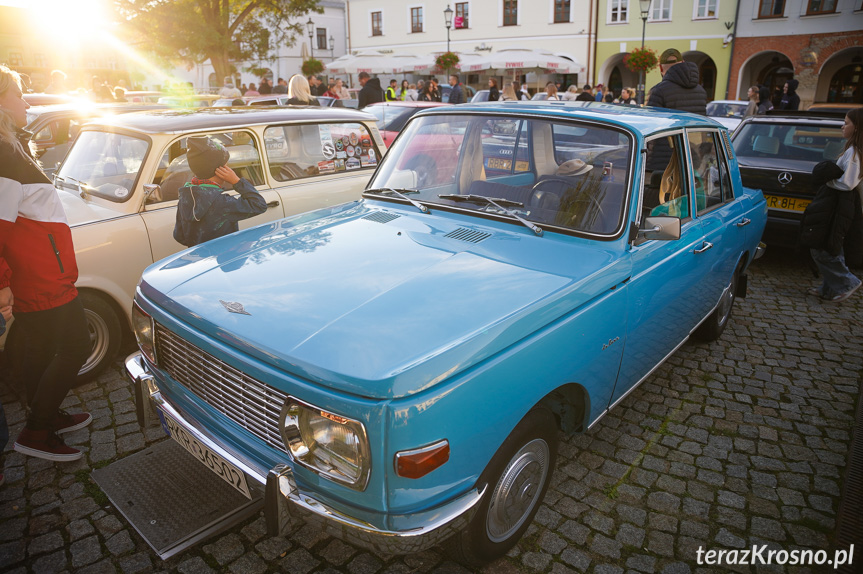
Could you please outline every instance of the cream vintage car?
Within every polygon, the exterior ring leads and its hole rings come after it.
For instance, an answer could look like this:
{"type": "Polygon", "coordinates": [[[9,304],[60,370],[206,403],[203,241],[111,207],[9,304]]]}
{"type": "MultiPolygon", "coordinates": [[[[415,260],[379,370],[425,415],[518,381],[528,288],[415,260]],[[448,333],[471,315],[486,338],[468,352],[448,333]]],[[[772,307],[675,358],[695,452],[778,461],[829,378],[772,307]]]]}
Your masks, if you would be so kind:
{"type": "Polygon", "coordinates": [[[132,301],[137,283],[145,267],[184,248],[173,239],[178,189],[192,178],[185,155],[188,136],[207,136],[220,140],[231,153],[230,167],[253,184],[268,201],[268,212],[239,223],[242,228],[358,199],[385,148],[372,115],[352,110],[325,108],[275,108],[213,108],[135,113],[103,119],[83,126],[68,155],[54,176],[72,230],[79,270],[78,287],[83,297],[93,349],[79,377],[89,380],[116,356],[123,335],[129,327],[132,301]]]}

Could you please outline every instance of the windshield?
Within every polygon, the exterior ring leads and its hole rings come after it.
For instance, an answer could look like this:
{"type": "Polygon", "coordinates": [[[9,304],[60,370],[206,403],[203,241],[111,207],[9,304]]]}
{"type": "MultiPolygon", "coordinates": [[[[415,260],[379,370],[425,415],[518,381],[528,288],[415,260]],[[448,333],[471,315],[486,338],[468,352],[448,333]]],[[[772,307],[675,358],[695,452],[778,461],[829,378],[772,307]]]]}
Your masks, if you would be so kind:
{"type": "Polygon", "coordinates": [[[363,111],[369,112],[376,117],[378,129],[382,131],[400,131],[409,117],[418,110],[415,108],[399,106],[376,105],[364,108],[363,111]]]}
{"type": "Polygon", "coordinates": [[[724,117],[743,118],[749,103],[734,103],[712,102],[707,105],[707,115],[713,117],[724,117]]]}
{"type": "Polygon", "coordinates": [[[410,198],[433,208],[435,204],[513,219],[513,214],[538,225],[604,236],[615,235],[620,229],[628,186],[632,144],[628,134],[608,127],[557,120],[461,115],[429,115],[412,120],[386,156],[368,189],[389,188],[416,191],[410,198]],[[497,205],[476,196],[493,199],[497,205]]]}
{"type": "Polygon", "coordinates": [[[149,146],[147,141],[126,135],[99,131],[84,131],[78,137],[58,172],[57,185],[67,189],[77,190],[79,181],[83,191],[116,202],[125,202],[131,195],[149,146]]]}
{"type": "Polygon", "coordinates": [[[815,164],[824,160],[835,161],[842,154],[845,142],[839,126],[817,125],[804,125],[749,122],[741,125],[734,135],[733,146],[739,161],[746,164],[759,164],[772,165],[772,160],[793,161],[815,164]]]}

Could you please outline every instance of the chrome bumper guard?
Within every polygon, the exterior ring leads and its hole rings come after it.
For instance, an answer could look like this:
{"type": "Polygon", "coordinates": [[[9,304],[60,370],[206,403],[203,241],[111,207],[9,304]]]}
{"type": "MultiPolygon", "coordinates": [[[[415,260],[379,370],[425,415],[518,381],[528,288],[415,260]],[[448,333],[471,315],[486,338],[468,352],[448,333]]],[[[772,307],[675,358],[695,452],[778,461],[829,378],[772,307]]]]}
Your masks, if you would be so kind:
{"type": "Polygon", "coordinates": [[[138,424],[145,426],[156,419],[155,406],[166,412],[198,440],[216,453],[242,470],[251,479],[250,488],[259,491],[254,482],[264,487],[264,511],[269,535],[284,535],[291,531],[293,519],[298,518],[316,524],[329,534],[344,541],[384,554],[407,554],[421,551],[436,545],[467,527],[477,510],[485,489],[481,493],[475,489],[460,497],[436,508],[407,515],[390,515],[390,522],[398,529],[388,530],[349,516],[300,492],[289,466],[279,463],[268,472],[224,447],[178,412],[161,394],[139,351],[127,357],[125,364],[127,373],[133,383],[138,424]]]}

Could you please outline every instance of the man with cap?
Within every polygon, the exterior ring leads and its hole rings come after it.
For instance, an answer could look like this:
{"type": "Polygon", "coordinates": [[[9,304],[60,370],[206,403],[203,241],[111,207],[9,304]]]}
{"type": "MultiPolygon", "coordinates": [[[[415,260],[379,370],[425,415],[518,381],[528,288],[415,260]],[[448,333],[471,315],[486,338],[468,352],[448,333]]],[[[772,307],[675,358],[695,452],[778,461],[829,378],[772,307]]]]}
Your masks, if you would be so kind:
{"type": "Polygon", "coordinates": [[[585,84],[581,92],[577,95],[576,101],[582,101],[591,102],[595,101],[594,95],[591,93],[592,89],[589,84],[585,84]]]}
{"type": "Polygon", "coordinates": [[[194,176],[191,182],[180,188],[174,235],[175,240],[189,247],[238,231],[238,221],[264,213],[267,209],[266,201],[248,180],[239,177],[227,164],[230,157],[229,153],[219,141],[204,137],[188,137],[187,163],[194,176]],[[238,197],[224,194],[222,186],[227,183],[239,193],[238,197]]]}
{"type": "Polygon", "coordinates": [[[684,62],[682,55],[677,49],[669,48],[662,53],[659,59],[660,71],[663,76],[662,81],[651,89],[648,98],[646,106],[659,107],[706,115],[706,109],[707,97],[705,89],[699,84],[699,68],[694,62],[684,62]]]}

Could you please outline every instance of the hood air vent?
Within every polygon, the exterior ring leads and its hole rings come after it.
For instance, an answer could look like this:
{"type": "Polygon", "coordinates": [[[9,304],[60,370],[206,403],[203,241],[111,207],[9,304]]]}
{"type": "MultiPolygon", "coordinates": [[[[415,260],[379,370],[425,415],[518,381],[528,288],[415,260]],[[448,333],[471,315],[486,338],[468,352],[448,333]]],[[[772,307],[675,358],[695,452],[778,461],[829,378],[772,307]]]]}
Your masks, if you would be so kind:
{"type": "Polygon", "coordinates": [[[365,216],[360,219],[362,219],[376,222],[384,224],[389,222],[400,217],[401,215],[384,212],[376,212],[365,216]]]}
{"type": "Polygon", "coordinates": [[[474,243],[478,243],[491,236],[491,234],[465,228],[458,228],[446,234],[445,237],[447,237],[466,242],[474,243]]]}

